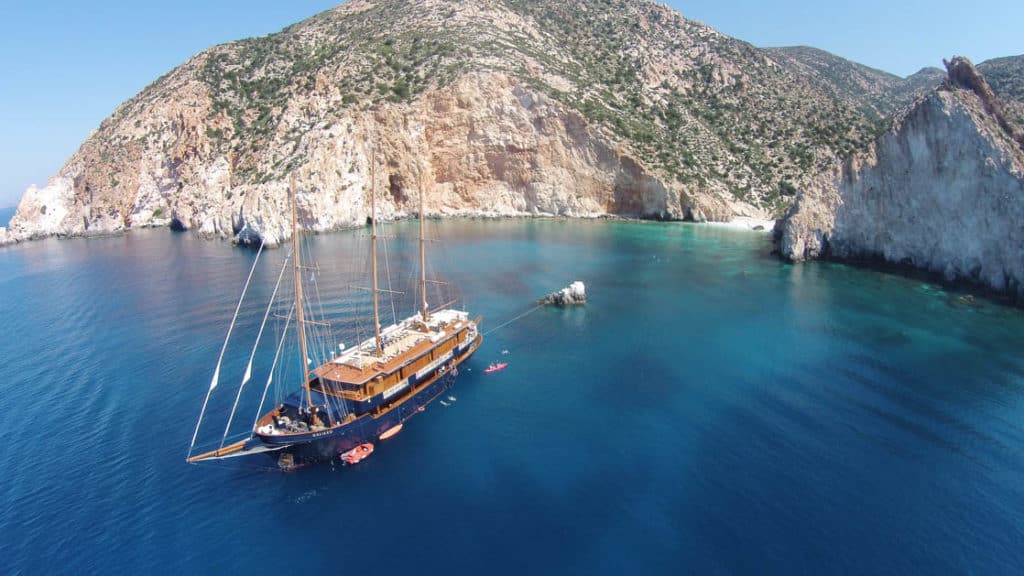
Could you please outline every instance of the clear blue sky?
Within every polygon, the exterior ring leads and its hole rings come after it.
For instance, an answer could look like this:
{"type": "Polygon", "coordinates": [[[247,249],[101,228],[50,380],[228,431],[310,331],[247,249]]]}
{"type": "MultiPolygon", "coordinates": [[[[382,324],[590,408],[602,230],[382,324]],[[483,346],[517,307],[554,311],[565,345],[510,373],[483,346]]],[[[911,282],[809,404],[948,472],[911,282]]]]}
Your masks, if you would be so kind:
{"type": "MultiPolygon", "coordinates": [[[[119,104],[192,55],[214,44],[271,32],[338,4],[332,0],[179,0],[175,2],[32,0],[3,0],[0,11],[0,207],[15,205],[28,184],[44,185],[95,127],[119,104]]],[[[946,0],[917,1],[863,0],[841,3],[751,0],[669,0],[668,5],[727,34],[760,46],[811,45],[870,66],[906,76],[925,66],[941,66],[941,58],[962,53],[976,62],[995,57],[1024,53],[1024,1],[996,0],[977,5],[946,0]]]]}

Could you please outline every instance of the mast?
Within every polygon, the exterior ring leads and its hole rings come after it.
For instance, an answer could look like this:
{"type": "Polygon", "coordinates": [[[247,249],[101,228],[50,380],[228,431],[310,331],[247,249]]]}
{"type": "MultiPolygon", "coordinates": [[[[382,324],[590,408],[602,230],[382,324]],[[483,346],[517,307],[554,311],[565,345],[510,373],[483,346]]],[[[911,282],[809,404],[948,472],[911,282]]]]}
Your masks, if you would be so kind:
{"type": "Polygon", "coordinates": [[[419,236],[420,258],[420,266],[421,270],[420,287],[422,310],[422,319],[425,324],[429,320],[426,293],[425,247],[424,228],[424,197],[425,193],[424,186],[420,185],[420,191],[419,214],[419,236]]]}
{"type": "Polygon", "coordinates": [[[376,355],[379,359],[383,354],[383,349],[380,331],[380,322],[378,296],[377,244],[375,199],[375,154],[371,150],[371,168],[370,172],[371,184],[371,249],[372,271],[372,286],[376,355]]]}
{"type": "Polygon", "coordinates": [[[307,405],[312,410],[311,389],[310,391],[307,346],[304,329],[304,315],[301,276],[300,247],[297,223],[297,195],[294,171],[290,179],[290,184],[292,195],[292,225],[293,261],[297,323],[304,380],[303,384],[306,389],[307,405]]]}

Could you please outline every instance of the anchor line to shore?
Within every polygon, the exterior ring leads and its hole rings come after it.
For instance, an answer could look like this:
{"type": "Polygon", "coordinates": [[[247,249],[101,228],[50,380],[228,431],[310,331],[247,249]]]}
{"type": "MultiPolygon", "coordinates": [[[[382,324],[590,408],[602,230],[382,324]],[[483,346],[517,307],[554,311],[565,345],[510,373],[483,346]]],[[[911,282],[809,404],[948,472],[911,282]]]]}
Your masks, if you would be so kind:
{"type": "Polygon", "coordinates": [[[543,307],[543,305],[539,304],[521,314],[504,323],[497,326],[483,333],[483,336],[486,336],[517,321],[533,313],[538,309],[543,307]]]}

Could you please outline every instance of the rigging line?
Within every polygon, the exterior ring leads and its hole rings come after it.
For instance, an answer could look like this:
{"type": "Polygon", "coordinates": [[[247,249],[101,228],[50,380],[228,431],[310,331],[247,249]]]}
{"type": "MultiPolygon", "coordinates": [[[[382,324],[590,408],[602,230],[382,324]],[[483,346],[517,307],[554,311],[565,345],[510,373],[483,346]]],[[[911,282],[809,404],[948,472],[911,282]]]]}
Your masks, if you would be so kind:
{"type": "MultiPolygon", "coordinates": [[[[275,338],[275,352],[282,340],[287,338],[286,321],[290,318],[292,302],[286,298],[282,298],[281,302],[278,303],[277,311],[274,316],[275,318],[274,332],[275,338]]],[[[283,371],[279,366],[270,370],[271,377],[278,379],[283,378],[283,371]]],[[[273,399],[275,406],[279,404],[281,399],[280,390],[276,390],[273,399]]],[[[257,420],[259,417],[259,413],[257,413],[257,420]]]]}
{"type": "Polygon", "coordinates": [[[385,265],[385,269],[390,302],[391,306],[393,319],[392,324],[398,324],[394,293],[392,290],[391,274],[389,264],[389,258],[387,237],[385,234],[384,241],[385,265]]]}
{"type": "Polygon", "coordinates": [[[243,301],[253,276],[260,257],[263,251],[265,243],[265,239],[261,239],[260,247],[255,258],[241,295],[237,304],[236,309],[220,352],[219,357],[211,383],[205,398],[189,449],[187,457],[191,457],[200,426],[212,392],[216,387],[218,383],[220,370],[227,345],[236,322],[243,301]]]}
{"type": "Polygon", "coordinates": [[[245,373],[237,392],[235,401],[221,440],[220,448],[223,448],[225,442],[238,406],[242,390],[247,382],[251,379],[254,359],[257,349],[260,343],[280,286],[285,272],[287,268],[288,258],[286,257],[280,272],[272,294],[271,295],[254,345],[250,355],[245,373]]]}
{"type": "Polygon", "coordinates": [[[495,327],[488,331],[483,333],[484,337],[523,318],[533,313],[538,309],[543,307],[543,305],[539,304],[532,308],[527,311],[504,323],[495,327]]]}
{"type": "Polygon", "coordinates": [[[279,358],[285,341],[288,328],[295,309],[295,303],[293,302],[286,319],[284,328],[275,354],[273,363],[269,372],[268,377],[252,428],[255,429],[261,415],[268,391],[273,379],[275,371],[277,367],[279,358]]]}
{"type": "MultiPolygon", "coordinates": [[[[329,324],[323,303],[320,287],[319,288],[320,269],[319,262],[313,261],[313,246],[306,245],[306,253],[310,262],[315,262],[310,278],[316,298],[316,307],[319,311],[319,320],[329,324]]],[[[327,342],[331,336],[329,328],[318,327],[314,332],[314,340],[319,344],[321,358],[326,361],[328,359],[327,342]]]]}
{"type": "MultiPolygon", "coordinates": [[[[314,340],[320,349],[320,356],[323,361],[328,360],[326,341],[329,339],[330,331],[323,326],[318,326],[314,332],[314,340]]],[[[324,321],[327,317],[324,310],[319,283],[319,277],[314,273],[311,277],[314,292],[316,296],[317,307],[319,308],[319,312],[318,321],[324,321]]]]}
{"type": "MultiPolygon", "coordinates": [[[[375,294],[371,291],[369,292],[370,302],[363,299],[353,299],[352,311],[353,317],[351,324],[354,328],[355,332],[355,347],[359,347],[366,339],[371,339],[375,333],[375,329],[371,326],[365,338],[363,334],[366,329],[366,320],[368,317],[372,319],[372,300],[375,294]]],[[[367,258],[356,258],[359,278],[364,279],[370,277],[372,264],[371,259],[367,258]]]]}
{"type": "Polygon", "coordinates": [[[310,320],[316,317],[316,301],[310,297],[309,291],[316,295],[316,283],[315,262],[313,258],[313,250],[309,243],[302,243],[303,261],[313,265],[308,267],[308,282],[303,270],[303,293],[304,297],[302,302],[304,321],[302,325],[307,344],[305,367],[309,365],[311,360],[316,354],[315,350],[318,346],[317,339],[318,327],[310,320]],[[310,290],[305,289],[308,284],[310,290]]]}

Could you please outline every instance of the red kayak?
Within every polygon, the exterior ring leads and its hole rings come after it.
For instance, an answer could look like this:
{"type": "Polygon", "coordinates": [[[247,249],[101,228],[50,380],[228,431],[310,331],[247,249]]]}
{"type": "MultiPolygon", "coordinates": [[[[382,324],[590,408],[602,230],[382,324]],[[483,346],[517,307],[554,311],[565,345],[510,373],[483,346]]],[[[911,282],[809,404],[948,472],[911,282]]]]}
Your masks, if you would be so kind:
{"type": "Polygon", "coordinates": [[[370,455],[374,449],[374,445],[371,443],[365,443],[359,445],[352,449],[341,454],[340,455],[340,459],[346,464],[353,465],[361,461],[370,455]]]}
{"type": "Polygon", "coordinates": [[[487,369],[485,369],[485,373],[490,373],[499,371],[504,369],[509,365],[506,361],[501,363],[491,363],[487,369]]]}

